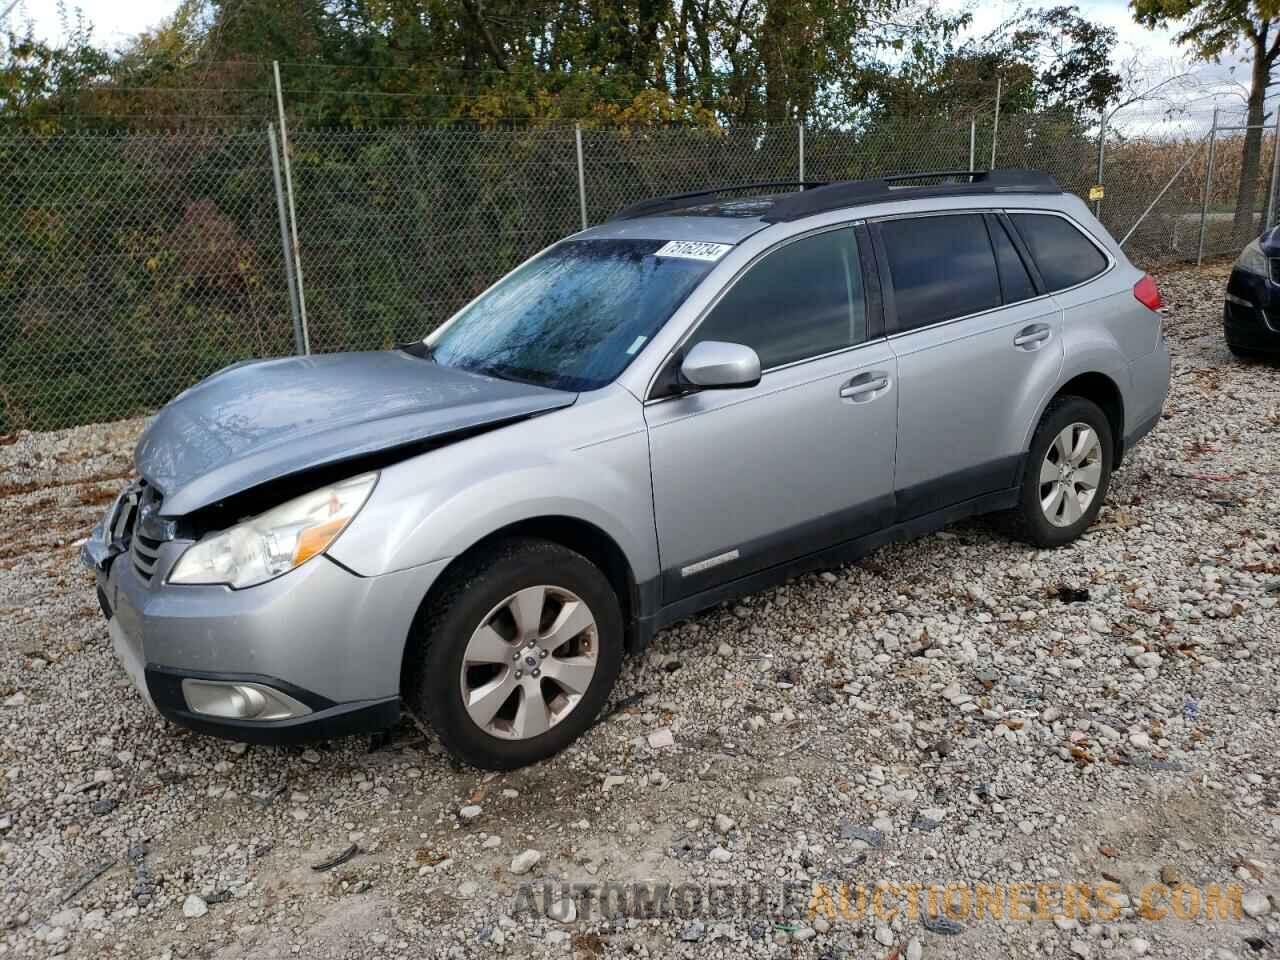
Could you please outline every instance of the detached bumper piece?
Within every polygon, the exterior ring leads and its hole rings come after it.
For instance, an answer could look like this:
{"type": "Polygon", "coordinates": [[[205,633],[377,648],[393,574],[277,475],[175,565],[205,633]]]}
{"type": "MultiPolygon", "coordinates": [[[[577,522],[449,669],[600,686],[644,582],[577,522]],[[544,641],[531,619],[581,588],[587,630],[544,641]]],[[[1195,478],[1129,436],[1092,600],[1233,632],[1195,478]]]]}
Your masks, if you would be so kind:
{"type": "Polygon", "coordinates": [[[174,723],[200,733],[253,744],[280,745],[372,733],[394,726],[400,717],[400,697],[342,703],[337,703],[278,679],[257,675],[188,672],[151,664],[145,667],[146,689],[159,712],[174,723]]]}

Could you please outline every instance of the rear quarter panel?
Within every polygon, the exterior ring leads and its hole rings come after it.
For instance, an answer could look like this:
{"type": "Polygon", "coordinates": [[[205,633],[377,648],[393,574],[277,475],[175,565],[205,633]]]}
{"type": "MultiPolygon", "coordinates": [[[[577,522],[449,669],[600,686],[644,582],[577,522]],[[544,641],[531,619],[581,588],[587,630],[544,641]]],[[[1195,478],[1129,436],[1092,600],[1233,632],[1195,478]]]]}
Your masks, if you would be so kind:
{"type": "Polygon", "coordinates": [[[1152,352],[1159,342],[1161,329],[1160,315],[1150,310],[1135,298],[1132,289],[1144,274],[1126,261],[1120,261],[1107,273],[1078,287],[1052,295],[1062,308],[1064,327],[1068,329],[1096,328],[1089,338],[1111,344],[1120,354],[1125,362],[1132,362],[1152,352]]]}
{"type": "MultiPolygon", "coordinates": [[[[1151,356],[1161,345],[1161,316],[1142,305],[1133,295],[1133,287],[1144,274],[1130,262],[1121,247],[1077,197],[1065,195],[1050,207],[1068,216],[1106,251],[1114,263],[1106,272],[1084,284],[1052,294],[1062,309],[1062,336],[1065,356],[1059,386],[1084,373],[1101,373],[1113,381],[1122,395],[1124,406],[1124,429],[1127,433],[1148,416],[1163,403],[1164,393],[1151,384],[1134,388],[1133,365],[1151,356]],[[1158,398],[1145,396],[1159,392],[1158,398]]],[[[1026,440],[1028,444],[1043,411],[1043,406],[1027,426],[1026,440]]]]}

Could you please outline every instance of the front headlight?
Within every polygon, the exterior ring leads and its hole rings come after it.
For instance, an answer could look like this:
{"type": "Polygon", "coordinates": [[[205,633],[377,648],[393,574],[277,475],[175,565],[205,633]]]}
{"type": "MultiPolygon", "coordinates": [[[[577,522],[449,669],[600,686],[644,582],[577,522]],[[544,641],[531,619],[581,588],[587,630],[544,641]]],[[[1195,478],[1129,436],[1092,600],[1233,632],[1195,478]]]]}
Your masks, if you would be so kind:
{"type": "Polygon", "coordinates": [[[1261,248],[1260,238],[1253,241],[1245,247],[1235,263],[1235,268],[1267,278],[1270,276],[1268,258],[1261,248]]]}
{"type": "Polygon", "coordinates": [[[306,494],[225,530],[207,536],[189,548],[178,561],[169,577],[169,582],[184,584],[225,584],[235,588],[256,585],[289,571],[326,550],[339,536],[367,499],[377,479],[377,473],[368,473],[306,494]]]}

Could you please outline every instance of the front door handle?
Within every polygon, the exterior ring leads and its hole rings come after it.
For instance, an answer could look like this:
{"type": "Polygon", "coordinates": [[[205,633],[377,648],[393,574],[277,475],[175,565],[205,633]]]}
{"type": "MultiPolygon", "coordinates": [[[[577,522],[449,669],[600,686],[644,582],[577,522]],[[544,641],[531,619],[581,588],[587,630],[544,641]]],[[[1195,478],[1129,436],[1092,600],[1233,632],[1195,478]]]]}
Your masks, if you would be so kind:
{"type": "Polygon", "coordinates": [[[1045,324],[1032,324],[1022,329],[1013,341],[1014,346],[1023,350],[1036,350],[1051,337],[1051,328],[1045,324]]]}
{"type": "Polygon", "coordinates": [[[839,396],[843,399],[855,402],[866,402],[873,399],[886,391],[890,384],[890,378],[888,374],[882,371],[872,371],[855,376],[840,387],[839,396]]]}

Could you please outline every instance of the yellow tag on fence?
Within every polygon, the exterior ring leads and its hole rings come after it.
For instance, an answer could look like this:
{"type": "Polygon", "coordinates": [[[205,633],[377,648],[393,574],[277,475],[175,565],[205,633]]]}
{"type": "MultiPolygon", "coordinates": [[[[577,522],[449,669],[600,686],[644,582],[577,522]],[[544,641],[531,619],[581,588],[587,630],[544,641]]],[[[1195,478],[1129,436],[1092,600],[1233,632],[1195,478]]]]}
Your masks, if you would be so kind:
{"type": "Polygon", "coordinates": [[[1105,194],[1104,186],[1100,185],[1093,185],[1089,191],[1089,200],[1096,201],[1103,199],[1105,194]]]}

